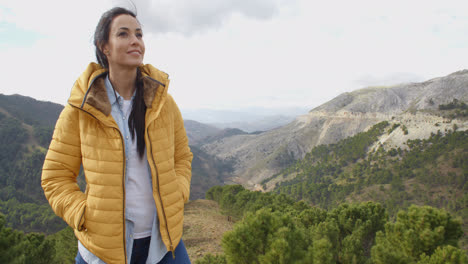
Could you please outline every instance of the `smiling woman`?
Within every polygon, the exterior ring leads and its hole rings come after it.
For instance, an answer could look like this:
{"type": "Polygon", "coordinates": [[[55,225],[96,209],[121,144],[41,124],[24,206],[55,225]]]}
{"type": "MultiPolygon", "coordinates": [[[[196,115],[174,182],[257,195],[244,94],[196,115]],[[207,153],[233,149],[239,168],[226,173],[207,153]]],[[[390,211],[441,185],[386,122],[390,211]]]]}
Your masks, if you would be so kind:
{"type": "Polygon", "coordinates": [[[42,185],[46,196],[55,213],[61,217],[73,228],[78,241],[77,263],[190,263],[182,238],[184,204],[189,198],[192,156],[180,111],[171,96],[167,93],[169,82],[168,75],[149,64],[143,64],[145,48],[141,26],[133,12],[122,8],[114,8],[103,14],[96,28],[94,43],[99,64],[91,63],[76,82],[66,105],[57,122],[52,140],[43,166],[42,185]],[[87,185],[85,193],[80,191],[75,181],[81,166],[83,166],[87,185]]]}

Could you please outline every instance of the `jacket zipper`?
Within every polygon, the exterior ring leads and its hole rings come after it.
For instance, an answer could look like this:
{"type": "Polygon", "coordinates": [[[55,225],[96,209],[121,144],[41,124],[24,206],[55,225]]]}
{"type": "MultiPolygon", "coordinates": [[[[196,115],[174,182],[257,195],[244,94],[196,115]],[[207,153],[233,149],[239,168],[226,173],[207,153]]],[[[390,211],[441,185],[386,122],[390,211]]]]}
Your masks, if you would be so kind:
{"type": "MultiPolygon", "coordinates": [[[[81,108],[75,106],[71,104],[68,104],[71,106],[84,112],[88,114],[95,119],[99,121],[95,116],[81,108]]],[[[78,225],[80,224],[84,216],[85,212],[85,210],[80,217],[80,221],[79,221],[78,225]]],[[[83,229],[78,226],[78,231],[82,231],[83,229]]],[[[87,191],[88,189],[88,185],[86,190],[87,191]]]]}
{"type": "Polygon", "coordinates": [[[158,195],[161,205],[161,207],[164,219],[166,223],[166,229],[170,243],[170,250],[172,253],[174,259],[175,257],[175,250],[173,247],[172,240],[169,231],[168,227],[168,223],[165,212],[161,196],[160,192],[159,183],[159,174],[157,168],[156,162],[155,162],[153,153],[152,148],[151,140],[149,130],[148,128],[147,131],[148,138],[150,142],[149,142],[152,161],[156,171],[156,179],[157,183],[156,183],[158,191],[158,195]]]}
{"type": "Polygon", "coordinates": [[[122,175],[123,175],[122,179],[123,199],[123,241],[124,251],[125,263],[127,263],[126,240],[126,229],[125,210],[126,210],[125,206],[126,196],[125,187],[126,167],[126,158],[124,140],[122,135],[119,129],[115,128],[118,131],[121,138],[122,145],[123,149],[123,170],[122,175]]]}
{"type": "MultiPolygon", "coordinates": [[[[123,171],[122,176],[123,174],[122,181],[123,185],[122,185],[124,197],[123,198],[123,240],[125,263],[127,263],[126,242],[126,232],[125,211],[125,195],[126,197],[125,188],[125,172],[126,162],[125,149],[124,140],[122,135],[119,129],[114,127],[110,128],[116,129],[119,133],[121,140],[123,148],[123,171]]],[[[100,122],[99,119],[94,116],[94,115],[83,109],[70,104],[70,106],[71,106],[82,111],[86,113],[95,119],[100,122]]],[[[84,212],[80,218],[80,222],[84,215],[84,212]]],[[[171,249],[172,247],[172,241],[171,243],[171,249]]]]}

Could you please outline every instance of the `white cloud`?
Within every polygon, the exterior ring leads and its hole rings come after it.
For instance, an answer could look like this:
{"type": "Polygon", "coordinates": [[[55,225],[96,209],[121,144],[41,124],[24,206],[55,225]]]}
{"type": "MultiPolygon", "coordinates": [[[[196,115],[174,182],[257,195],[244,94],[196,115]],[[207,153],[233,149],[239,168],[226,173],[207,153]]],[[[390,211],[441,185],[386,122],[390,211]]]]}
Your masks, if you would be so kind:
{"type": "Polygon", "coordinates": [[[145,26],[145,30],[155,33],[177,32],[189,35],[219,28],[234,14],[241,14],[249,18],[256,19],[270,19],[279,12],[280,5],[282,1],[276,0],[251,0],[247,1],[229,0],[161,0],[157,1],[143,0],[135,0],[139,19],[145,26]]]}
{"type": "MultiPolygon", "coordinates": [[[[169,73],[171,78],[171,91],[181,108],[239,108],[251,106],[304,106],[312,108],[341,93],[366,86],[426,80],[466,68],[468,55],[468,28],[467,3],[460,1],[347,1],[274,0],[236,1],[232,0],[218,1],[150,1],[137,0],[139,20],[144,24],[146,49],[145,63],[150,63],[169,73]]],[[[120,1],[95,2],[90,0],[73,2],[63,1],[0,1],[0,22],[11,23],[22,29],[35,32],[42,36],[28,47],[10,45],[5,49],[5,41],[0,40],[0,73],[3,84],[0,93],[18,93],[65,104],[73,83],[89,61],[94,60],[92,37],[95,26],[101,14],[120,1]]]]}

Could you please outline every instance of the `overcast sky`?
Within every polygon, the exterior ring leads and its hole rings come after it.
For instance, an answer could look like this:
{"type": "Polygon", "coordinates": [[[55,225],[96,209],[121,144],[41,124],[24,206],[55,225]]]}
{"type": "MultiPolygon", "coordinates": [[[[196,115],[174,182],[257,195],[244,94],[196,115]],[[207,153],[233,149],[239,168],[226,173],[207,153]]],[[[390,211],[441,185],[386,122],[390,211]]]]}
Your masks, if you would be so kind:
{"type": "MultiPolygon", "coordinates": [[[[182,109],[212,108],[217,109],[239,109],[249,107],[289,107],[293,106],[313,108],[344,92],[370,86],[422,81],[468,68],[468,1],[397,0],[385,1],[250,0],[134,0],[145,35],[146,53],[144,62],[152,64],[170,75],[171,81],[169,91],[182,109]]],[[[74,1],[44,0],[38,1],[0,0],[0,93],[26,95],[38,99],[65,104],[74,82],[90,61],[95,61],[92,37],[97,22],[104,11],[116,5],[132,8],[130,1],[106,1],[86,0],[74,1]]]]}

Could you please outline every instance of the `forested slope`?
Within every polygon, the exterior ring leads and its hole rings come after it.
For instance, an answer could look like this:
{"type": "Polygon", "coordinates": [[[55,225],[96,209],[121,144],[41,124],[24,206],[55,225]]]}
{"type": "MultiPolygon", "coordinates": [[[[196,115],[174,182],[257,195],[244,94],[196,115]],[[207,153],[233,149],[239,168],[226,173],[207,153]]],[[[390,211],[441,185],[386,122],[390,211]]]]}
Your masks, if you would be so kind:
{"type": "MultiPolygon", "coordinates": [[[[323,145],[316,147],[302,159],[273,177],[264,181],[264,185],[278,178],[283,179],[275,184],[273,191],[277,193],[282,193],[299,200],[324,208],[333,208],[344,202],[354,202],[373,201],[378,202],[385,206],[390,215],[394,216],[398,210],[408,208],[410,204],[427,205],[442,208],[463,219],[464,232],[468,232],[468,131],[457,131],[449,130],[444,133],[433,134],[430,138],[422,140],[410,140],[406,143],[407,149],[393,148],[386,150],[381,146],[369,152],[369,148],[381,134],[391,133],[394,129],[404,129],[397,125],[384,122],[376,125],[366,132],[359,133],[355,136],[330,145],[323,145]]],[[[464,241],[465,247],[468,242],[465,236],[464,241]]]]}
{"type": "Polygon", "coordinates": [[[239,185],[223,186],[214,187],[207,192],[207,198],[217,201],[225,213],[239,220],[232,231],[225,233],[222,240],[223,254],[205,256],[197,264],[232,263],[240,264],[263,263],[302,263],[306,264],[323,263],[383,263],[387,264],[402,263],[447,263],[460,264],[467,263],[468,259],[466,252],[460,248],[459,241],[463,234],[460,219],[455,218],[444,210],[426,206],[412,206],[399,212],[396,217],[390,217],[384,206],[378,203],[370,202],[352,204],[344,203],[332,209],[327,210],[311,206],[302,201],[298,202],[284,194],[265,193],[249,191],[239,185]]]}
{"type": "MultiPolygon", "coordinates": [[[[37,130],[29,131],[25,125],[17,119],[10,117],[0,112],[0,212],[6,216],[6,221],[7,225],[28,232],[32,231],[50,233],[56,232],[65,227],[64,222],[55,216],[45,198],[40,183],[42,165],[45,157],[46,147],[48,143],[41,144],[28,142],[29,137],[37,134],[37,130]]],[[[40,130],[45,131],[43,138],[51,138],[52,130],[40,130]]],[[[36,137],[37,140],[42,137],[36,137]]]]}
{"type": "MultiPolygon", "coordinates": [[[[397,123],[380,122],[368,130],[334,144],[317,146],[302,159],[262,183],[264,188],[271,192],[252,192],[238,186],[214,187],[207,192],[207,198],[218,201],[224,212],[239,221],[233,231],[225,234],[223,240],[224,255],[206,256],[202,263],[467,263],[468,203],[468,131],[457,131],[457,125],[447,130],[434,133],[427,139],[408,140],[403,148],[386,148],[378,142],[381,137],[399,130],[404,134],[407,128],[397,123]]],[[[458,112],[458,117],[462,117],[464,112],[458,112]]]]}

